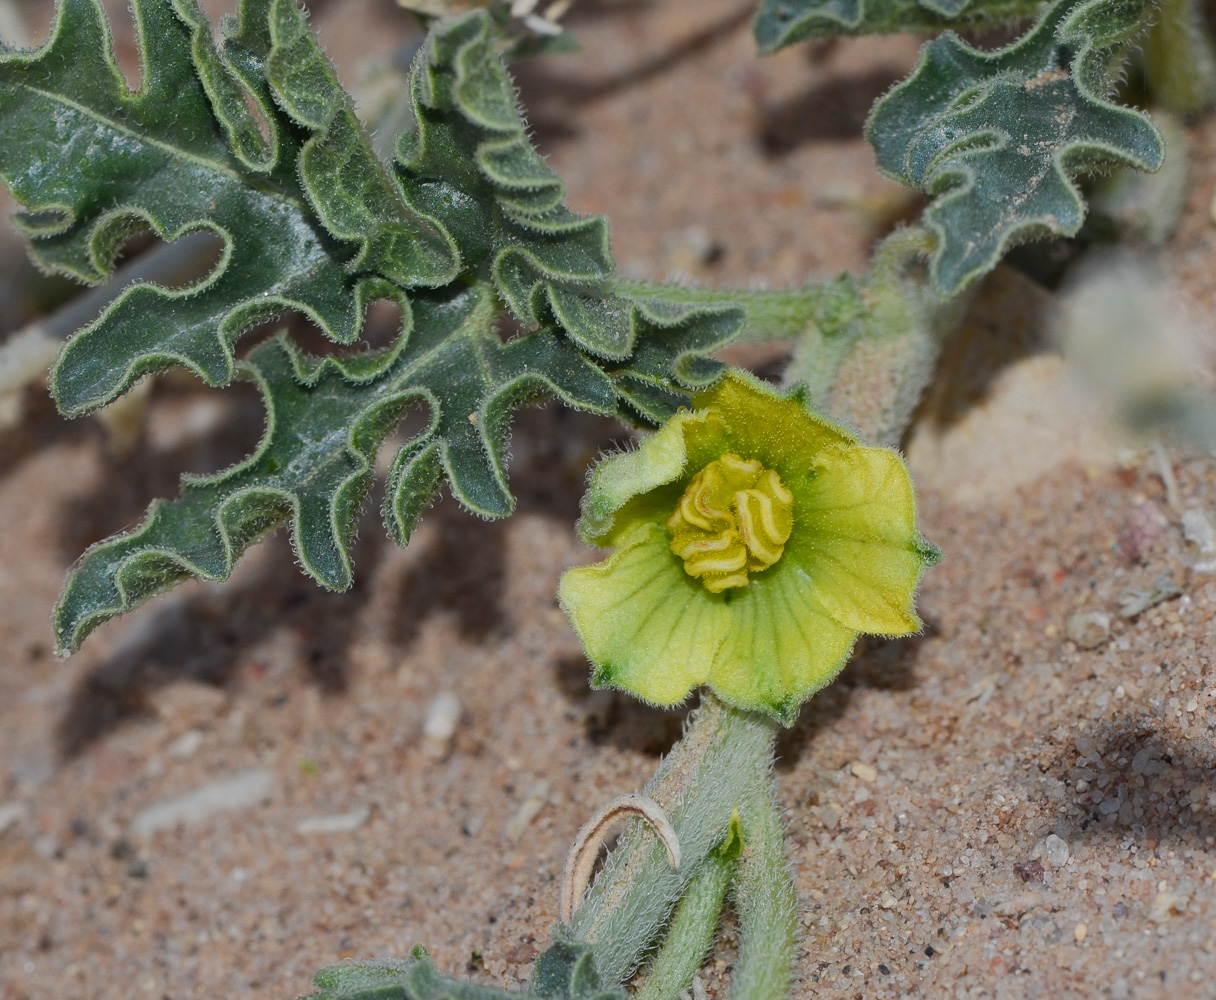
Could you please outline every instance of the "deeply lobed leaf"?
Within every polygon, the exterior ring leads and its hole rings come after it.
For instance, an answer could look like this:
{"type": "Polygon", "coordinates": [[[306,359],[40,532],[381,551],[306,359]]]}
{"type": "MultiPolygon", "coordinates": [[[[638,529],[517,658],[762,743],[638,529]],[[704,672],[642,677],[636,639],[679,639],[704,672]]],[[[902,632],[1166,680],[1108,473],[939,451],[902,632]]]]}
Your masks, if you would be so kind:
{"type": "Polygon", "coordinates": [[[935,197],[923,218],[938,240],[930,265],[936,290],[948,296],[991,269],[1010,246],[1030,239],[1077,233],[1086,209],[1072,177],[1119,165],[1154,171],[1163,161],[1164,145],[1158,131],[1144,113],[1112,103],[1105,96],[1127,46],[1141,29],[1150,6],[1140,0],[1056,0],[1022,39],[993,53],[977,50],[950,32],[926,45],[914,73],[877,103],[865,129],[884,172],[935,197]]]}
{"type": "Polygon", "coordinates": [[[813,37],[919,31],[938,31],[945,28],[1009,22],[1031,17],[1042,7],[1042,0],[762,0],[753,22],[753,33],[762,52],[771,53],[794,43],[813,37]]]}
{"type": "MultiPolygon", "coordinates": [[[[64,413],[82,413],[112,400],[142,374],[181,363],[213,385],[229,383],[236,373],[232,344],[244,330],[286,309],[302,311],[334,341],[349,343],[358,338],[372,279],[358,271],[357,247],[339,242],[316,215],[300,182],[302,133],[276,106],[261,66],[277,50],[269,33],[254,30],[268,14],[269,0],[244,0],[240,23],[223,56],[216,51],[195,0],[142,0],[133,6],[142,60],[142,87],[132,93],[113,60],[110,32],[97,0],[62,0],[49,41],[34,53],[10,52],[0,57],[0,174],[26,209],[20,219],[40,265],[93,283],[105,277],[120,243],[135,228],[149,228],[170,241],[191,230],[210,229],[225,241],[224,255],[213,273],[196,288],[174,291],[142,283],[130,289],[68,344],[53,372],[52,388],[64,413]],[[264,139],[246,96],[268,125],[264,139]]],[[[402,207],[394,221],[411,235],[412,254],[393,278],[420,285],[440,285],[455,275],[455,259],[448,248],[402,207]]]]}
{"type": "Polygon", "coordinates": [[[721,370],[708,355],[738,332],[741,309],[616,291],[605,220],[575,216],[563,204],[565,188],[530,146],[505,67],[492,50],[488,19],[480,13],[436,27],[412,75],[417,134],[401,138],[399,163],[385,170],[293,0],[243,0],[221,52],[194,0],[135,0],[141,37],[167,40],[144,52],[144,87],[130,94],[110,58],[108,30],[96,0],[65,0],[50,40],[39,52],[0,55],[0,104],[35,134],[24,146],[17,131],[0,155],[0,170],[26,205],[36,253],[44,264],[94,278],[104,276],[120,237],[137,220],[169,238],[205,227],[226,239],[225,258],[203,285],[179,292],[138,284],[68,344],[54,372],[53,387],[64,410],[77,413],[103,404],[145,372],[182,363],[216,385],[239,375],[258,384],[266,400],[269,426],[255,455],[216,476],[186,479],[180,499],[154,503],[141,526],[91,548],[71,571],[55,615],[59,646],[71,651],[99,624],[187,577],[225,579],[243,550],[267,532],[287,522],[304,571],[328,588],[349,586],[353,526],[369,489],[373,456],[407,409],[424,403],[430,424],[401,450],[390,472],[385,508],[387,529],[402,545],[445,477],[458,500],[482,516],[504,516],[514,508],[504,467],[511,408],[546,394],[599,413],[624,412],[643,422],[662,421],[721,370]],[[389,349],[310,359],[283,338],[260,346],[238,363],[232,344],[249,325],[285,308],[301,309],[340,343],[357,337],[367,301],[395,298],[406,315],[400,336],[389,349]],[[105,148],[96,161],[82,159],[82,139],[46,166],[51,146],[85,129],[105,148]],[[502,301],[535,331],[503,343],[494,329],[502,301]]]}
{"type": "Polygon", "coordinates": [[[398,172],[411,208],[449,231],[462,253],[464,266],[491,281],[515,317],[526,325],[558,325],[580,348],[597,357],[623,363],[640,349],[639,335],[646,326],[669,327],[699,312],[712,327],[713,316],[738,313],[701,307],[671,309],[657,300],[616,294],[608,284],[614,270],[606,218],[577,216],[564,205],[565,187],[532,146],[517,108],[510,78],[493,51],[489,19],[466,18],[432,34],[429,57],[413,75],[412,95],[417,131],[402,134],[397,143],[398,172]]]}

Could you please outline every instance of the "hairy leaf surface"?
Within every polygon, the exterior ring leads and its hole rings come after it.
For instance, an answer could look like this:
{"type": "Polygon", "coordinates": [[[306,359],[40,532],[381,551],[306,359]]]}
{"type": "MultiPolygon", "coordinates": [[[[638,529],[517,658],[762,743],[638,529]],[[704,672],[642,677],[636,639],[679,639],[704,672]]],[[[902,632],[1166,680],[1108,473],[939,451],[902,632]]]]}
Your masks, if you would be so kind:
{"type": "Polygon", "coordinates": [[[1104,98],[1128,44],[1140,29],[1148,8],[1139,0],[1057,0],[1028,34],[1010,46],[990,53],[978,50],[949,33],[926,45],[913,75],[877,102],[866,128],[881,170],[935,197],[924,218],[938,240],[931,264],[934,283],[941,294],[952,294],[974,278],[989,271],[1011,245],[1034,238],[1077,233],[1086,209],[1072,177],[1120,165],[1155,171],[1162,163],[1165,149],[1159,132],[1145,115],[1104,98]]]}
{"type": "Polygon", "coordinates": [[[1043,0],[762,0],[753,23],[753,33],[762,52],[771,53],[796,42],[813,37],[913,31],[936,31],[944,28],[1008,22],[1030,17],[1041,9],[1043,0]]]}
{"type": "Polygon", "coordinates": [[[630,358],[638,344],[639,332],[648,323],[665,326],[690,314],[686,309],[677,317],[657,302],[631,299],[613,292],[608,283],[615,269],[610,249],[608,222],[603,216],[578,217],[564,205],[565,187],[532,146],[516,104],[511,80],[493,52],[489,19],[467,18],[431,35],[430,56],[413,76],[412,95],[418,130],[400,136],[397,149],[400,176],[410,204],[420,215],[439,221],[461,248],[464,265],[491,280],[515,317],[526,325],[555,324],[586,352],[615,362],[630,358]]]}
{"type": "MultiPolygon", "coordinates": [[[[563,204],[565,189],[528,143],[506,70],[491,48],[487,18],[479,13],[436,27],[413,73],[418,135],[402,140],[403,163],[390,173],[377,163],[364,130],[293,0],[244,0],[238,25],[219,52],[193,0],[138,0],[135,8],[146,37],[162,31],[179,47],[168,64],[190,114],[207,124],[206,148],[228,171],[212,203],[187,200],[170,226],[147,205],[160,204],[136,186],[143,218],[170,236],[200,226],[195,210],[229,240],[227,256],[205,287],[179,292],[139,285],[68,345],[55,373],[55,389],[68,410],[102,403],[142,372],[181,362],[219,383],[237,374],[258,384],[267,404],[268,428],[254,456],[220,474],[186,479],[179,500],[154,503],[141,526],[90,548],[71,572],[55,615],[59,646],[74,650],[95,627],[187,577],[224,580],[249,544],[286,522],[304,570],[326,588],[342,589],[351,583],[350,543],[370,485],[375,451],[411,406],[426,405],[431,422],[400,451],[390,473],[384,511],[388,531],[402,545],[445,478],[462,505],[483,516],[504,516],[514,508],[505,470],[510,411],[518,403],[548,395],[599,413],[621,412],[637,422],[660,422],[721,371],[708,355],[737,334],[743,310],[723,303],[667,302],[661,296],[616,292],[605,220],[575,216],[563,204]],[[289,202],[288,230],[313,234],[316,267],[299,271],[300,295],[327,296],[349,316],[347,327],[322,326],[339,341],[356,336],[366,301],[384,296],[400,302],[406,320],[391,347],[313,359],[281,337],[235,361],[231,343],[251,320],[298,302],[226,283],[241,253],[247,270],[273,276],[283,234],[259,229],[262,214],[281,220],[289,202]],[[504,300],[533,331],[505,342],[494,329],[504,300]],[[230,232],[215,221],[222,205],[242,199],[230,232]],[[270,129],[250,120],[246,96],[264,109],[270,129]],[[220,306],[191,311],[210,296],[220,306]]],[[[49,47],[25,61],[56,58],[44,90],[64,68],[62,47],[80,23],[90,44],[109,41],[94,0],[67,0],[49,47]]],[[[197,171],[178,151],[164,151],[149,175],[170,204],[178,185],[190,190],[197,171]]],[[[60,188],[83,220],[90,172],[79,163],[61,168],[60,188]]],[[[102,272],[109,259],[88,257],[106,236],[95,219],[83,225],[83,253],[102,272]]],[[[42,169],[26,153],[14,186],[24,193],[42,169]]],[[[118,92],[119,109],[152,130],[132,107],[144,97],[118,92]]],[[[0,99],[28,93],[29,85],[4,87],[0,62],[0,99]]],[[[26,203],[43,214],[52,202],[41,194],[26,203]]],[[[166,142],[130,142],[138,153],[166,142]]]]}
{"type": "MultiPolygon", "coordinates": [[[[26,209],[20,219],[40,265],[93,283],[106,277],[120,242],[135,228],[149,228],[170,241],[191,230],[212,230],[226,243],[221,263],[201,285],[177,292],[145,284],[130,289],[68,344],[53,373],[53,388],[62,411],[75,415],[108,402],[144,373],[181,363],[212,384],[226,384],[235,374],[232,343],[247,328],[286,309],[301,310],[336,342],[357,340],[368,295],[368,276],[360,273],[358,247],[341,243],[311,208],[304,185],[321,181],[299,159],[302,134],[275,105],[260,67],[276,48],[266,24],[268,0],[244,0],[240,24],[224,56],[217,52],[195,0],[138,0],[133,5],[142,59],[142,86],[132,93],[113,59],[109,29],[97,0],[62,0],[49,41],[34,53],[8,52],[0,57],[0,174],[26,209]],[[268,124],[264,138],[246,96],[268,124]]],[[[449,247],[401,206],[391,220],[411,248],[390,277],[413,284],[438,285],[454,277],[456,260],[449,247]]],[[[392,187],[382,172],[380,189],[392,187]]],[[[368,146],[363,162],[375,163],[368,146]]]]}

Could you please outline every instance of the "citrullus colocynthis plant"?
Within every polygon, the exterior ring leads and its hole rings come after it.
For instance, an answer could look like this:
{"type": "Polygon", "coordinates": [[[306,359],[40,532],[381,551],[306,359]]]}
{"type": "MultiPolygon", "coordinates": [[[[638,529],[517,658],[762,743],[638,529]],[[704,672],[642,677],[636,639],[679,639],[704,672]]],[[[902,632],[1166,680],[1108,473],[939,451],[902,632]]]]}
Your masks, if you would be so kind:
{"type": "Polygon", "coordinates": [[[801,703],[833,679],[845,663],[859,633],[902,637],[922,628],[913,604],[921,572],[940,555],[917,531],[914,489],[901,457],[892,449],[869,447],[848,430],[813,410],[799,387],[784,395],[749,375],[732,371],[633,450],[607,458],[593,473],[578,528],[585,541],[616,550],[604,561],[566,572],[559,597],[594,666],[593,685],[619,687],[654,705],[674,705],[702,684],[734,707],[763,711],[790,725],[801,703]]]}

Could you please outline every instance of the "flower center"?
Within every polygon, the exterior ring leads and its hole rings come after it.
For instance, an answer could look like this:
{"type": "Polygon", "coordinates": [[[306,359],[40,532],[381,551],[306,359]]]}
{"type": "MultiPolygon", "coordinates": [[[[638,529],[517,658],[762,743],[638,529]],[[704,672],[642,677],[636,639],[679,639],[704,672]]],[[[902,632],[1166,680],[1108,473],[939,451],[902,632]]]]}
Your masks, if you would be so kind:
{"type": "Polygon", "coordinates": [[[748,586],[748,574],[766,569],[779,561],[793,526],[793,495],[784,487],[777,473],[754,460],[727,453],[708,464],[694,476],[666,523],[672,552],[683,560],[686,573],[698,578],[714,594],[730,588],[748,586]]]}

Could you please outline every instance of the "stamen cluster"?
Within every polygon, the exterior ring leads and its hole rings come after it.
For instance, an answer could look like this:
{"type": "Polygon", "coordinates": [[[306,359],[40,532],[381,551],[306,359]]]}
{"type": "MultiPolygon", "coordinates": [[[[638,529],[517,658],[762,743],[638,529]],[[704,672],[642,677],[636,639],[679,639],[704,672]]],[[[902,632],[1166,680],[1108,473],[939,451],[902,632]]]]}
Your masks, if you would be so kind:
{"type": "Polygon", "coordinates": [[[705,588],[715,595],[729,588],[746,587],[751,573],[759,572],[777,563],[792,532],[794,498],[774,470],[767,468],[759,461],[727,452],[701,469],[690,482],[665,525],[671,537],[670,550],[683,560],[686,573],[700,579],[705,588]]]}

